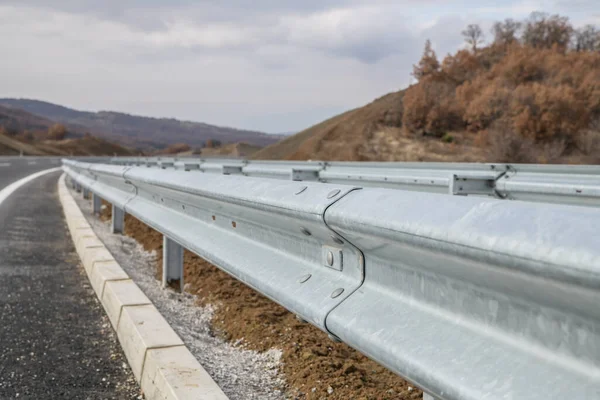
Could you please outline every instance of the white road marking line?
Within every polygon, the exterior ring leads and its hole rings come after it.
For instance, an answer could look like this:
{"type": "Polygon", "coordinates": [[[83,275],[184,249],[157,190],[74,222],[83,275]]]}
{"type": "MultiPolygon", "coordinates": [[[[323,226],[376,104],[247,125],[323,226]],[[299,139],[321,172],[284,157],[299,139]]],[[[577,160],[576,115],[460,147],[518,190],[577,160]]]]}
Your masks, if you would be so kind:
{"type": "Polygon", "coordinates": [[[11,163],[0,163],[0,167],[6,167],[11,166],[11,163]]]}
{"type": "Polygon", "coordinates": [[[35,161],[30,161],[29,160],[28,165],[35,165],[38,163],[35,161]]]}
{"type": "Polygon", "coordinates": [[[0,206],[6,198],[15,191],[22,186],[31,181],[39,177],[62,169],[61,167],[57,167],[38,172],[25,177],[17,181],[12,183],[4,188],[5,189],[0,190],[0,206]]]}

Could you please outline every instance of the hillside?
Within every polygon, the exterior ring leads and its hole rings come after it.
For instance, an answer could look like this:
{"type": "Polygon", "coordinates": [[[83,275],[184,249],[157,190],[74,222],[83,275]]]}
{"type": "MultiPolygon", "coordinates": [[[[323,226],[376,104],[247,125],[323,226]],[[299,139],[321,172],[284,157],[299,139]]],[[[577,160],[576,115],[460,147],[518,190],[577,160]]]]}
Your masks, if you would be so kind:
{"type": "Polygon", "coordinates": [[[251,158],[262,159],[385,161],[454,161],[493,162],[584,163],[600,163],[600,34],[588,27],[587,31],[575,30],[563,17],[536,15],[521,23],[509,20],[496,24],[494,42],[479,48],[480,40],[470,41],[472,48],[445,57],[440,63],[428,40],[422,59],[415,65],[413,74],[419,82],[404,90],[386,95],[365,106],[334,117],[255,153],[251,158]],[[597,35],[597,47],[569,46],[581,42],[581,33],[592,31],[597,35]]]}
{"type": "Polygon", "coordinates": [[[0,155],[58,155],[135,155],[133,151],[127,148],[76,130],[71,125],[67,128],[47,119],[19,109],[0,106],[0,155]]]}
{"type": "Polygon", "coordinates": [[[327,120],[255,153],[250,157],[254,159],[322,160],[335,161],[446,161],[477,162],[485,160],[486,156],[483,149],[473,144],[473,140],[466,135],[459,143],[446,143],[438,139],[424,136],[415,137],[404,133],[402,128],[403,110],[403,100],[406,90],[386,95],[363,107],[352,110],[327,120]]]}
{"type": "Polygon", "coordinates": [[[215,157],[219,156],[224,157],[231,157],[248,158],[263,148],[245,143],[233,143],[231,144],[227,144],[220,147],[214,148],[208,148],[206,147],[201,149],[200,156],[208,156],[215,157]]]}
{"type": "Polygon", "coordinates": [[[54,104],[36,100],[4,98],[0,100],[0,105],[26,111],[52,121],[64,124],[68,127],[83,127],[88,131],[98,137],[105,138],[129,146],[143,149],[154,148],[160,148],[177,143],[185,143],[195,147],[201,146],[208,140],[218,140],[223,143],[244,142],[262,147],[276,142],[282,137],[278,135],[271,135],[259,132],[216,126],[198,122],[182,121],[170,118],[155,118],[138,116],[109,111],[92,112],[80,111],[54,104]]]}
{"type": "Polygon", "coordinates": [[[27,130],[36,131],[41,130],[46,131],[56,123],[46,118],[41,117],[22,110],[6,107],[0,105],[0,126],[4,127],[8,131],[18,132],[27,130]]]}
{"type": "Polygon", "coordinates": [[[134,151],[116,144],[91,136],[86,136],[79,138],[73,138],[60,140],[24,141],[4,134],[0,134],[0,155],[15,156],[21,155],[44,156],[115,156],[131,156],[138,155],[134,151]]]}

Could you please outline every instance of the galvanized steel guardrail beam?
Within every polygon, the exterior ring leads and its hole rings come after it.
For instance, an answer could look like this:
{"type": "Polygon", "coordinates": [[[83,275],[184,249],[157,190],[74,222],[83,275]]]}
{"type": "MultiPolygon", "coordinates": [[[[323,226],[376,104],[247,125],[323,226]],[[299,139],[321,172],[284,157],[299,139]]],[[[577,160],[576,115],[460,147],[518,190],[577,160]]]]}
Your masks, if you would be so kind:
{"type": "Polygon", "coordinates": [[[121,167],[64,161],[65,173],[92,192],[121,201],[123,209],[165,235],[166,239],[203,257],[317,327],[343,341],[423,388],[428,393],[443,400],[600,398],[600,212],[597,208],[509,201],[484,197],[445,196],[440,194],[325,183],[276,180],[235,175],[193,174],[171,168],[121,167]]]}
{"type": "Polygon", "coordinates": [[[261,161],[234,159],[190,158],[154,158],[113,158],[112,163],[122,165],[131,165],[177,169],[213,173],[230,174],[299,181],[313,181],[370,187],[379,187],[456,195],[467,195],[488,196],[502,199],[531,201],[579,205],[596,207],[600,206],[600,166],[513,164],[385,162],[331,162],[311,161],[305,162],[283,161],[261,161]]]}

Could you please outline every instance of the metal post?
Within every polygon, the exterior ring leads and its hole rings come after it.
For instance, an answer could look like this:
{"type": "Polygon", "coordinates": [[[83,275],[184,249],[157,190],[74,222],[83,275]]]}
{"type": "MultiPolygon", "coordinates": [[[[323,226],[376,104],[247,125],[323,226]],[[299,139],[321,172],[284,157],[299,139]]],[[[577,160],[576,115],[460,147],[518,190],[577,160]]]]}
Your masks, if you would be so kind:
{"type": "Polygon", "coordinates": [[[124,231],[124,214],[125,214],[123,209],[116,207],[113,203],[112,207],[112,211],[111,230],[112,233],[123,233],[124,231]]]}
{"type": "Polygon", "coordinates": [[[427,394],[428,393],[423,392],[423,400],[437,400],[436,398],[431,395],[427,394]]]}
{"type": "Polygon", "coordinates": [[[184,281],[183,272],[183,247],[166,236],[163,236],[163,270],[162,283],[165,288],[170,281],[179,280],[180,286],[180,291],[183,292],[184,281]]]}
{"type": "Polygon", "coordinates": [[[89,199],[90,195],[89,195],[90,193],[89,189],[85,188],[83,188],[83,198],[85,199],[89,199]]]}
{"type": "Polygon", "coordinates": [[[92,193],[93,207],[93,213],[99,215],[101,212],[102,199],[96,194],[94,193],[92,193]]]}
{"type": "Polygon", "coordinates": [[[76,183],[76,190],[79,194],[82,190],[82,188],[80,184],[78,183],[76,183]]]}

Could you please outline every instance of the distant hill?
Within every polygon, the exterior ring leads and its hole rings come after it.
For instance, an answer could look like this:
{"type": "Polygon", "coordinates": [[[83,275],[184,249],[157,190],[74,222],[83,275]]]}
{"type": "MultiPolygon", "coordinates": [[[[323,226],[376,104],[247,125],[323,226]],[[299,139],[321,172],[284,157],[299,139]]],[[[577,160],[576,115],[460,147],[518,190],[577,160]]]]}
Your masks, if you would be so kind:
{"type": "Polygon", "coordinates": [[[25,141],[17,137],[0,134],[0,155],[29,155],[40,156],[44,155],[63,156],[132,156],[137,155],[137,153],[125,147],[91,136],[87,136],[54,141],[53,140],[33,141],[25,141]]]}
{"type": "Polygon", "coordinates": [[[223,143],[243,142],[262,147],[276,142],[283,137],[279,135],[270,135],[266,133],[216,126],[198,122],[185,121],[169,118],[157,118],[145,117],[110,111],[90,112],[77,110],[46,102],[36,100],[4,98],[0,100],[0,105],[16,109],[20,109],[51,121],[63,123],[69,128],[78,130],[82,127],[95,136],[109,139],[122,144],[142,149],[155,148],[162,148],[175,143],[186,143],[193,147],[200,147],[209,139],[218,140],[223,143]]]}
{"type": "Polygon", "coordinates": [[[56,123],[50,120],[19,109],[0,106],[0,155],[81,155],[136,155],[137,153],[130,149],[97,137],[84,134],[82,129],[70,125],[67,137],[61,140],[47,140],[48,132],[56,123]]]}
{"type": "Polygon", "coordinates": [[[18,132],[26,130],[30,130],[34,131],[39,130],[46,130],[56,123],[46,118],[41,117],[19,109],[0,106],[0,126],[4,127],[6,130],[18,132]]]}

